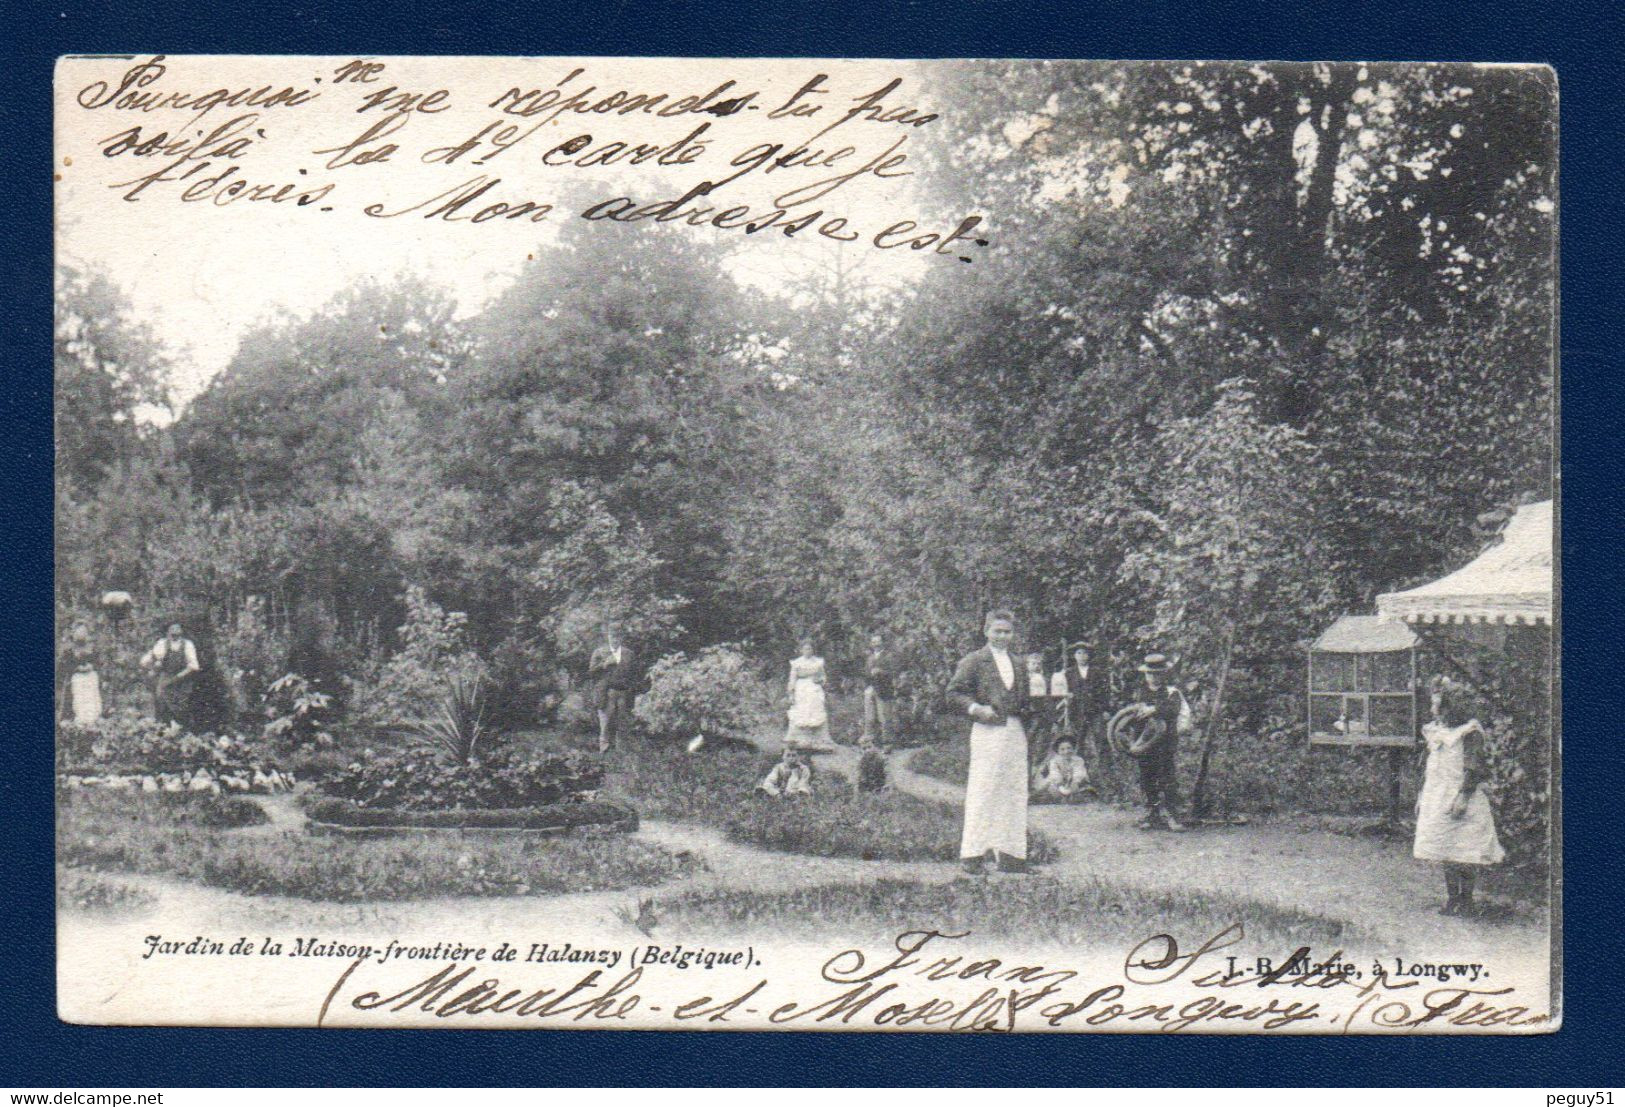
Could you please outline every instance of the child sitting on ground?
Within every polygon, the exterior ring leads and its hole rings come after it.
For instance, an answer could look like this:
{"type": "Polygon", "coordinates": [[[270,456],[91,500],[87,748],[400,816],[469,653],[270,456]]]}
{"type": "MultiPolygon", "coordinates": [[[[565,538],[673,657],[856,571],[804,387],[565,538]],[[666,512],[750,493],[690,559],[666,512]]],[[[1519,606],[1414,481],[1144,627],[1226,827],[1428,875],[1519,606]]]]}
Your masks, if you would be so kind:
{"type": "Polygon", "coordinates": [[[874,793],[882,791],[886,787],[887,777],[885,757],[877,746],[872,740],[866,738],[860,741],[860,752],[856,775],[856,790],[860,793],[874,793]]]}
{"type": "Polygon", "coordinates": [[[1064,736],[1057,740],[1051,755],[1034,770],[1032,784],[1032,799],[1036,802],[1069,802],[1081,798],[1084,791],[1091,786],[1085,762],[1076,752],[1076,744],[1072,739],[1064,736]]]}
{"type": "Polygon", "coordinates": [[[777,798],[812,795],[811,783],[812,775],[811,766],[804,753],[787,745],[780,760],[757,786],[756,790],[777,798]]]}

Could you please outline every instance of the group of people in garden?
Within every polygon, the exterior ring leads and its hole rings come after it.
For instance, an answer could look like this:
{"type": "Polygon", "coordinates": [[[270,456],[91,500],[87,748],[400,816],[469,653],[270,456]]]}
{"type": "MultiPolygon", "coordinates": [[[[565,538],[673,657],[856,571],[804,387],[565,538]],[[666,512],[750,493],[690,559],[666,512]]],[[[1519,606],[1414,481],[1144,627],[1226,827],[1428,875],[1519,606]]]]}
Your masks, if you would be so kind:
{"type": "MultiPolygon", "coordinates": [[[[1062,669],[1046,674],[1043,654],[1014,655],[1016,620],[1008,610],[993,610],[984,620],[985,645],[959,660],[940,699],[943,709],[968,724],[969,759],[960,850],[961,865],[967,874],[1026,872],[1029,803],[1078,801],[1094,792],[1083,750],[1091,743],[1102,757],[1115,744],[1136,761],[1145,812],[1137,826],[1149,831],[1183,831],[1176,813],[1178,741],[1193,730],[1193,710],[1172,678],[1174,666],[1162,652],[1147,654],[1136,668],[1140,683],[1130,702],[1111,713],[1112,685],[1087,640],[1071,642],[1062,669]]],[[[1414,856],[1444,865],[1447,915],[1474,915],[1477,872],[1504,859],[1489,799],[1484,727],[1472,716],[1466,689],[1438,680],[1431,689],[1431,719],[1421,730],[1428,757],[1417,802],[1414,856]]],[[[789,665],[784,753],[757,789],[773,797],[804,797],[813,794],[812,755],[833,750],[827,690],[827,665],[809,638],[789,665]]],[[[900,665],[882,635],[873,635],[865,655],[862,718],[856,786],[860,792],[880,792],[886,785],[886,754],[898,744],[900,665]]],[[[638,659],[612,627],[588,663],[599,750],[607,751],[620,736],[642,677],[638,659]]],[[[202,670],[197,646],[180,622],[172,622],[138,661],[151,678],[153,714],[161,722],[187,725],[192,685],[202,670]]],[[[88,625],[74,625],[58,661],[59,719],[92,725],[105,710],[99,665],[88,625]]]]}
{"type": "MultiPolygon", "coordinates": [[[[985,646],[961,658],[946,686],[944,708],[968,722],[970,751],[959,862],[967,875],[1027,872],[1028,804],[1076,800],[1093,792],[1087,762],[1080,754],[1080,742],[1093,741],[1103,756],[1112,743],[1107,728],[1122,732],[1124,751],[1136,760],[1145,812],[1137,826],[1148,831],[1183,831],[1176,814],[1178,742],[1195,728],[1192,707],[1172,678],[1174,665],[1160,652],[1147,654],[1136,668],[1142,684],[1108,722],[1110,686],[1088,640],[1068,644],[1065,668],[1046,675],[1043,654],[1028,654],[1020,667],[1012,648],[1017,623],[1011,611],[994,610],[984,623],[985,646]]],[[[1477,872],[1504,859],[1488,795],[1484,728],[1471,714],[1467,690],[1441,679],[1430,688],[1431,717],[1421,730],[1428,755],[1417,803],[1413,855],[1443,865],[1447,895],[1443,914],[1473,916],[1481,910],[1474,898],[1477,872]]],[[[826,689],[827,668],[811,640],[804,640],[788,671],[788,722],[783,757],[758,787],[774,797],[812,794],[811,753],[832,749],[826,689]]],[[[865,661],[859,790],[878,787],[865,765],[880,762],[895,739],[898,671],[882,636],[871,636],[865,661]]]]}
{"type": "MultiPolygon", "coordinates": [[[[1077,640],[1066,647],[1064,668],[1047,673],[1044,653],[1026,654],[1018,680],[1013,663],[1005,695],[1019,691],[1022,757],[1009,759],[1012,766],[1021,763],[1021,778],[1032,802],[1072,802],[1095,793],[1084,751],[1092,743],[1104,758],[1110,686],[1091,641],[1077,640]]],[[[1159,719],[1156,741],[1133,753],[1140,761],[1148,811],[1141,825],[1147,829],[1181,829],[1171,813],[1174,784],[1173,751],[1178,732],[1190,730],[1191,711],[1182,694],[1168,679],[1173,668],[1163,654],[1150,654],[1137,669],[1144,685],[1127,719],[1159,719]]],[[[804,767],[795,778],[798,784],[810,773],[807,755],[833,749],[825,688],[827,669],[812,640],[806,638],[789,666],[786,765],[804,767]]],[[[865,661],[861,733],[857,740],[864,759],[881,757],[897,743],[899,668],[882,635],[871,635],[865,661]]],[[[996,656],[995,667],[1010,659],[1007,639],[996,656]]],[[[956,686],[950,681],[944,703],[955,703],[956,686]]],[[[766,780],[764,790],[780,792],[774,780],[766,780]]],[[[786,794],[806,794],[800,786],[786,794]]]]}
{"type": "MultiPolygon", "coordinates": [[[[153,717],[162,723],[173,723],[190,728],[195,678],[203,671],[197,646],[179,622],[173,622],[139,659],[139,667],[150,675],[153,717]]],[[[101,661],[88,623],[76,623],[69,633],[67,645],[59,656],[57,669],[58,717],[80,725],[93,725],[103,716],[105,709],[101,661]]]]}

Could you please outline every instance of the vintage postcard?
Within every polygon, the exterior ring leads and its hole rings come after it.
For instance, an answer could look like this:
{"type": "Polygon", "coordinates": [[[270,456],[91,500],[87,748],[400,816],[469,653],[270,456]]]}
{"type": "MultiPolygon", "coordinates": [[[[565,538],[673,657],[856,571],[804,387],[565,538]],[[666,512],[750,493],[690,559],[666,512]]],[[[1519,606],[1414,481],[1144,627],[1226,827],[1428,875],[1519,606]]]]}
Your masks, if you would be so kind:
{"type": "Polygon", "coordinates": [[[1556,542],[1556,76],[1544,67],[1385,63],[168,56],[63,56],[55,71],[58,1008],[70,1023],[251,1026],[1355,1034],[1539,1033],[1560,1024],[1556,542]]]}

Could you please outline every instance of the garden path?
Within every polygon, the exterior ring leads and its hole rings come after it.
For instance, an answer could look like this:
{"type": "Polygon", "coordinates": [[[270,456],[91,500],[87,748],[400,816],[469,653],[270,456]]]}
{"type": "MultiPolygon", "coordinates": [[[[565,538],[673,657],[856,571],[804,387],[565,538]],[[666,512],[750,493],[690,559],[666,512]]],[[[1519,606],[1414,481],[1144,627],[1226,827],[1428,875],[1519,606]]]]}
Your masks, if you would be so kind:
{"type": "MultiPolygon", "coordinates": [[[[1053,839],[1061,855],[1041,873],[1064,882],[1111,884],[1190,898],[1210,894],[1300,909],[1343,920],[1362,933],[1361,944],[1421,959],[1471,949],[1491,957],[1501,952],[1526,954],[1544,943],[1544,920],[1526,915],[1497,923],[1444,918],[1435,913],[1441,883],[1433,866],[1413,860],[1403,845],[1284,823],[1199,828],[1183,834],[1148,834],[1133,827],[1138,813],[1127,807],[1091,803],[1031,808],[1031,824],[1053,839]]],[[[942,884],[956,878],[956,866],[944,863],[867,861],[778,853],[731,841],[718,829],[690,823],[646,819],[636,836],[674,852],[687,852],[704,861],[704,871],[658,886],[546,896],[452,896],[402,902],[324,903],[286,897],[244,895],[163,877],[122,875],[117,880],[144,888],[158,899],[150,914],[172,931],[236,928],[309,932],[368,924],[413,941],[467,932],[471,922],[483,933],[590,936],[608,946],[644,938],[634,922],[645,899],[724,889],[773,891],[892,878],[942,884]]],[[[963,803],[963,789],[909,769],[910,753],[890,759],[891,786],[922,798],[952,804],[963,803]]],[[[303,816],[291,796],[260,797],[272,821],[234,832],[272,838],[303,831],[303,816]]],[[[849,746],[817,756],[819,768],[853,779],[858,752],[849,746]]],[[[758,745],[773,753],[780,739],[764,735],[758,745]]],[[[657,920],[651,937],[662,939],[657,920]]]]}
{"type": "MultiPolygon", "coordinates": [[[[1206,893],[1299,909],[1345,921],[1361,931],[1373,946],[1421,958],[1429,951],[1526,951],[1545,942],[1545,919],[1526,916],[1494,922],[1443,917],[1436,912],[1444,888],[1437,866],[1413,859],[1406,845],[1283,823],[1254,823],[1242,826],[1204,826],[1179,834],[1140,831],[1135,825],[1141,812],[1124,806],[1093,802],[1073,805],[1036,805],[1030,808],[1030,825],[1050,837],[1060,851],[1059,860],[1043,869],[1045,875],[1072,882],[1104,881],[1148,891],[1192,896],[1206,893]]],[[[909,769],[913,750],[891,758],[888,768],[891,785],[920,798],[962,805],[964,789],[909,769]]]]}

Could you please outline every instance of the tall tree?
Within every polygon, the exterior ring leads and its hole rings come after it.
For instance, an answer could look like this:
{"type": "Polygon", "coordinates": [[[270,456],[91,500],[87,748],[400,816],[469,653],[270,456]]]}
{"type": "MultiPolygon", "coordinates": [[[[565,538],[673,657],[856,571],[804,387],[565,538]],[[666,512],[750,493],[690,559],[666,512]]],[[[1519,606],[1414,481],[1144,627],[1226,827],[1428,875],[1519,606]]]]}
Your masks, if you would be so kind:
{"type": "Polygon", "coordinates": [[[160,413],[167,407],[169,357],[149,326],[137,317],[128,299],[101,273],[63,264],[56,271],[56,320],[54,336],[54,441],[58,480],[86,492],[135,454],[140,436],[139,416],[144,405],[160,413]]]}
{"type": "Polygon", "coordinates": [[[446,380],[456,375],[466,355],[466,342],[452,302],[444,292],[421,280],[409,279],[392,285],[370,282],[342,293],[306,319],[286,318],[247,333],[231,362],[183,414],[175,428],[180,454],[191,470],[195,483],[216,505],[235,500],[254,505],[316,502],[358,480],[356,444],[388,396],[401,396],[415,411],[443,415],[446,380]]]}
{"type": "Polygon", "coordinates": [[[475,603],[534,615],[579,648],[581,623],[612,616],[669,641],[677,611],[690,633],[709,640],[725,637],[732,622],[718,584],[724,552],[720,505],[749,481],[735,457],[743,397],[763,383],[752,362],[751,310],[712,248],[679,233],[583,224],[566,232],[557,246],[541,250],[519,279],[474,321],[477,352],[461,390],[452,480],[474,497],[488,548],[502,552],[475,603]],[[583,564],[560,565],[561,550],[574,549],[583,564]],[[636,574],[640,587],[626,588],[626,573],[636,574]]]}

